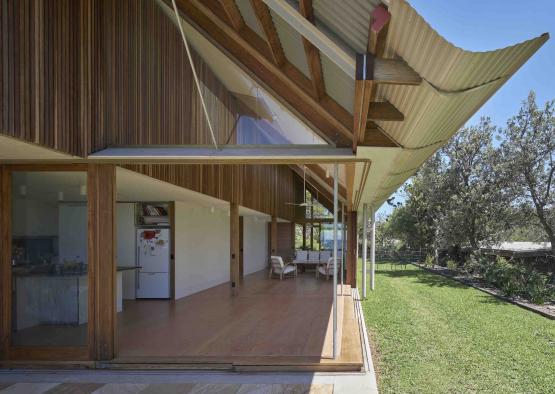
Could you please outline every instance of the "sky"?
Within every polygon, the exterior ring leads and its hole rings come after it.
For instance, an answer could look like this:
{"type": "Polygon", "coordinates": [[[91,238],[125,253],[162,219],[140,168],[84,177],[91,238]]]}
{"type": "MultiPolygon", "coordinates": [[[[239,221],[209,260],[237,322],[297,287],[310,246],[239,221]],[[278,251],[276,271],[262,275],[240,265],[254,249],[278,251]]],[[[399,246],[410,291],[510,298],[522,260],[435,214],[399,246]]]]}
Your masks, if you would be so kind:
{"type": "MultiPolygon", "coordinates": [[[[466,50],[479,51],[493,50],[515,44],[548,32],[552,36],[528,62],[524,64],[508,82],[469,120],[467,124],[476,124],[481,116],[489,116],[495,125],[504,126],[509,118],[517,113],[522,101],[526,98],[530,90],[535,90],[540,107],[548,100],[555,99],[555,0],[536,0],[532,1],[512,0],[407,0],[417,11],[436,31],[453,44],[466,50]]],[[[389,214],[393,208],[384,203],[377,214],[389,214]]],[[[403,201],[402,193],[397,192],[395,201],[403,201]]]]}

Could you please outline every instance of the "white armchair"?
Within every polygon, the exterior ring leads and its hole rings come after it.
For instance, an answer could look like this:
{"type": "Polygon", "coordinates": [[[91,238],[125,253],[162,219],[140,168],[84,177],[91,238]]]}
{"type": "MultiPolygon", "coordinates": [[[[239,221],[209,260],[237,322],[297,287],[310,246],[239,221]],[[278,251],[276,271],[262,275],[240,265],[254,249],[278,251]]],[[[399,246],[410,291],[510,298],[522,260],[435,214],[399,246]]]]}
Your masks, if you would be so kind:
{"type": "MultiPolygon", "coordinates": [[[[325,276],[326,280],[330,280],[329,279],[334,273],[334,261],[333,257],[330,257],[326,263],[320,264],[318,266],[316,270],[316,277],[317,279],[321,275],[325,276]]],[[[340,264],[340,261],[338,257],[337,265],[335,267],[338,268],[340,264]]]]}
{"type": "Polygon", "coordinates": [[[272,278],[272,274],[276,274],[280,276],[280,280],[282,280],[284,276],[293,274],[295,278],[297,275],[297,269],[296,265],[292,264],[284,264],[282,257],[278,256],[271,256],[271,265],[269,274],[269,278],[272,278]]]}

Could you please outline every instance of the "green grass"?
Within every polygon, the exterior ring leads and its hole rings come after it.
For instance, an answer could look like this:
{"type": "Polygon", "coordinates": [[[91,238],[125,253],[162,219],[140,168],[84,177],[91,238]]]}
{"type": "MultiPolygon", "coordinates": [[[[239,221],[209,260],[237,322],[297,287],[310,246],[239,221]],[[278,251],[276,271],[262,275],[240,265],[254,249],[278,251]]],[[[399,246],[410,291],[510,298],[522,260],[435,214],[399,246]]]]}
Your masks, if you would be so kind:
{"type": "Polygon", "coordinates": [[[429,273],[411,265],[404,269],[391,270],[389,262],[377,265],[376,290],[368,293],[367,300],[362,303],[366,322],[371,338],[380,392],[409,393],[495,392],[540,393],[555,392],[555,321],[543,317],[438,275],[429,273]]]}

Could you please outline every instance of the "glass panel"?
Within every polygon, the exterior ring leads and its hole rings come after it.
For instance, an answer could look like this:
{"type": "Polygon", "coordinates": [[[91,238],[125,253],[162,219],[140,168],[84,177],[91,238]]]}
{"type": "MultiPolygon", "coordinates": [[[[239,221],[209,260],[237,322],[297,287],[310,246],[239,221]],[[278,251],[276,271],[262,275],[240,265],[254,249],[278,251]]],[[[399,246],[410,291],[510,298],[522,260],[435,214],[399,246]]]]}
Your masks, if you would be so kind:
{"type": "Polygon", "coordinates": [[[282,127],[282,122],[277,117],[269,119],[259,118],[246,115],[242,115],[238,121],[236,133],[236,140],[230,139],[228,145],[289,145],[293,144],[298,145],[323,145],[324,141],[309,129],[300,126],[294,123],[294,129],[282,127]]]}
{"type": "Polygon", "coordinates": [[[88,247],[87,180],[86,172],[14,172],[12,176],[12,328],[12,342],[14,346],[82,346],[87,344],[88,299],[87,254],[88,247]]]}
{"type": "MultiPolygon", "coordinates": [[[[322,250],[333,250],[333,223],[322,223],[320,230],[320,242],[322,250]]],[[[338,251],[341,251],[342,247],[342,238],[343,234],[341,221],[338,224],[337,237],[338,247],[338,251]]]]}

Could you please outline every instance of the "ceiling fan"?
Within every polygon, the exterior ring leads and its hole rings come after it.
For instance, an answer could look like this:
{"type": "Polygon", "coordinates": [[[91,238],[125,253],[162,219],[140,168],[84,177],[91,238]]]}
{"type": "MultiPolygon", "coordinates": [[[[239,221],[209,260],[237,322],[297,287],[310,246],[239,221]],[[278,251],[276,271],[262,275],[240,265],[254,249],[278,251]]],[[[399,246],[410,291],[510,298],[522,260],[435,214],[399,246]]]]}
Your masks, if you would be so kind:
{"type": "Polygon", "coordinates": [[[288,205],[292,205],[302,207],[311,207],[314,205],[311,203],[306,201],[306,168],[303,164],[303,191],[304,201],[300,203],[295,203],[287,202],[284,204],[288,205]]]}

